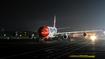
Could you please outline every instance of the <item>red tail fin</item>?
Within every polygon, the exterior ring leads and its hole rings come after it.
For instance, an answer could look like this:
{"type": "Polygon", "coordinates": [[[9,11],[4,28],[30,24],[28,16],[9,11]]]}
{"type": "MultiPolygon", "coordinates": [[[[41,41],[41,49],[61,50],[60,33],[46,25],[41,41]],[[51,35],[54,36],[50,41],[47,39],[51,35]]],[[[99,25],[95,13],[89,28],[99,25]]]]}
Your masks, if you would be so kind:
{"type": "Polygon", "coordinates": [[[56,15],[54,15],[54,23],[53,27],[55,27],[56,17],[56,15]]]}

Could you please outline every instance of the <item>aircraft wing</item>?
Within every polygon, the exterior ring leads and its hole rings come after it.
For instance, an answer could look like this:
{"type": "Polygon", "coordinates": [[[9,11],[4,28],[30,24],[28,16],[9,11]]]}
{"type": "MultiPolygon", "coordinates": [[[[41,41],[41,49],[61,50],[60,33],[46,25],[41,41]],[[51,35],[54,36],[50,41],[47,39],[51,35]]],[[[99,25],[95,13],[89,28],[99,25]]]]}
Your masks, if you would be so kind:
{"type": "Polygon", "coordinates": [[[63,28],[57,28],[57,30],[66,29],[71,27],[65,27],[63,28]]]}
{"type": "Polygon", "coordinates": [[[102,31],[100,30],[88,30],[84,31],[78,31],[66,32],[55,33],[54,35],[64,34],[69,33],[80,33],[87,32],[91,32],[102,31]]]}

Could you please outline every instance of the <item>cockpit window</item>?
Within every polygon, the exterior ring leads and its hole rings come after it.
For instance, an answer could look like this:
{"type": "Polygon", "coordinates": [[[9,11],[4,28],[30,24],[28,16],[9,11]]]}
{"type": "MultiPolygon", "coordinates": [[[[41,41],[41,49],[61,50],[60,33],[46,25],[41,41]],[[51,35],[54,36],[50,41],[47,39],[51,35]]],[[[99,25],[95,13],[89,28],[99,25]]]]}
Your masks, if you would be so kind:
{"type": "Polygon", "coordinates": [[[41,30],[39,31],[46,31],[43,29],[41,30]]]}

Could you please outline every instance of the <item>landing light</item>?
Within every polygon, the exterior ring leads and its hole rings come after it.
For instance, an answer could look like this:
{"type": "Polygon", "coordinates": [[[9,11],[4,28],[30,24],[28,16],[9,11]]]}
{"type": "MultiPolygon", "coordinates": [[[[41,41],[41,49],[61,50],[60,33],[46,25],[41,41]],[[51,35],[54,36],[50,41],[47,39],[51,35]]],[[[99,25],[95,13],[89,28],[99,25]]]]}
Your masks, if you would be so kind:
{"type": "Polygon", "coordinates": [[[91,36],[91,39],[94,40],[96,39],[96,36],[91,36]]]}

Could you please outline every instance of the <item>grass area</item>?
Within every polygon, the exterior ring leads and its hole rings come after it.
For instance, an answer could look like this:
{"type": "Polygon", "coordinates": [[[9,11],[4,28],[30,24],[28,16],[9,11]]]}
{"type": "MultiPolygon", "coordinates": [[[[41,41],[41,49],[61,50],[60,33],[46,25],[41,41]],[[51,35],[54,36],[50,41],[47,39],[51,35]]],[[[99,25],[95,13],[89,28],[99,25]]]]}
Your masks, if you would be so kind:
{"type": "MultiPolygon", "coordinates": [[[[20,36],[22,37],[18,36],[0,36],[0,39],[8,39],[6,38],[13,39],[29,39],[28,36],[20,36]]],[[[34,37],[39,38],[38,36],[34,36],[33,39],[34,37]]]]}
{"type": "Polygon", "coordinates": [[[11,37],[11,39],[18,39],[16,38],[23,39],[28,39],[28,37],[11,37]]]}

